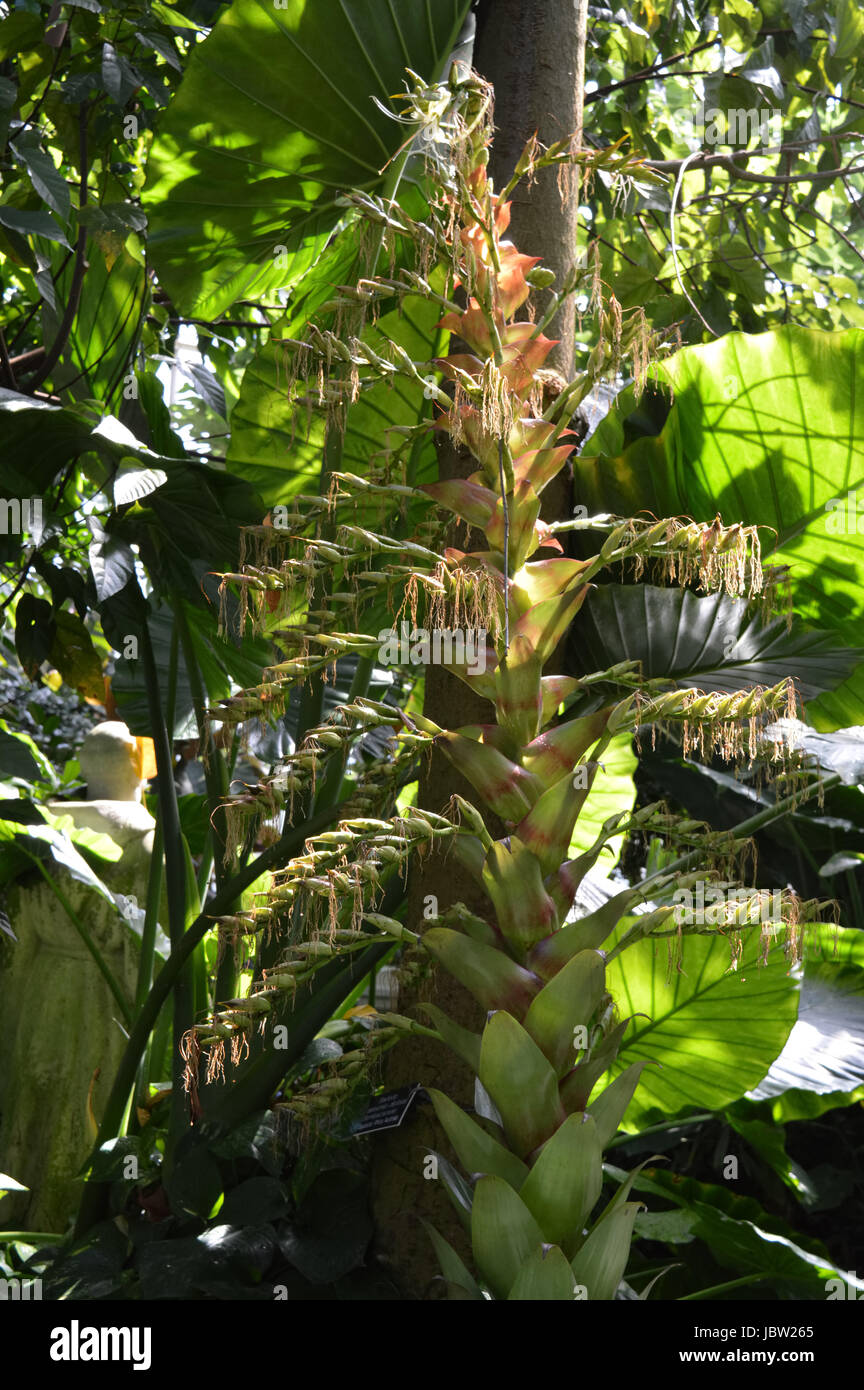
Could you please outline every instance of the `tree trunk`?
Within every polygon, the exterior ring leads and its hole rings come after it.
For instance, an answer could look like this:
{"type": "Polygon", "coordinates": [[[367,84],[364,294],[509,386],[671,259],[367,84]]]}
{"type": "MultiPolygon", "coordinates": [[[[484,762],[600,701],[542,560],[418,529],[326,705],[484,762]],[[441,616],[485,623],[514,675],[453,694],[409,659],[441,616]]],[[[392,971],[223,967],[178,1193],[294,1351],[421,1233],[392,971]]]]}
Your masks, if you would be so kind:
{"type": "MultiPolygon", "coordinates": [[[[545,146],[566,138],[581,146],[584,75],[584,41],[587,7],[583,0],[480,0],[473,66],[495,87],[495,133],[489,169],[497,189],[505,186],[527,141],[535,133],[545,146]]],[[[544,265],[556,272],[559,286],[575,265],[578,254],[578,181],[575,170],[545,169],[530,186],[525,180],[514,189],[510,233],[519,250],[542,257],[544,265]]],[[[573,373],[575,314],[572,297],[552,322],[549,334],[561,340],[546,362],[569,380],[573,373]]]]}

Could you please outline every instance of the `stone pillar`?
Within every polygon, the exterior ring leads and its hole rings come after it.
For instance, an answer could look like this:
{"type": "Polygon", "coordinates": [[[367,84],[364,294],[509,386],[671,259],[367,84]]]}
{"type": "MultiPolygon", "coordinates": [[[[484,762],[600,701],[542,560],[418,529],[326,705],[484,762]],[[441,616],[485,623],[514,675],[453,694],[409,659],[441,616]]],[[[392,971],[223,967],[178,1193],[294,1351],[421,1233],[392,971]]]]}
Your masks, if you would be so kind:
{"type": "MultiPolygon", "coordinates": [[[[0,1227],[63,1233],[77,1207],[82,1186],[76,1175],[91,1148],[94,1136],[91,1109],[97,1121],[125,1045],[117,1005],[91,955],[49,885],[34,873],[19,878],[8,893],[8,911],[18,944],[6,941],[0,974],[0,1169],[28,1186],[29,1192],[12,1194],[0,1202],[0,1227]]],[[[113,721],[96,726],[86,737],[78,754],[87,788],[87,801],[49,803],[52,814],[71,816],[76,825],[109,835],[124,854],[115,863],[101,862],[96,871],[112,894],[135,898],[141,909],[145,905],[155,822],[142,803],[136,744],[124,723],[113,721]]],[[[135,998],[140,938],[109,902],[50,860],[45,863],[78,917],[84,922],[130,1002],[135,998]]]]}

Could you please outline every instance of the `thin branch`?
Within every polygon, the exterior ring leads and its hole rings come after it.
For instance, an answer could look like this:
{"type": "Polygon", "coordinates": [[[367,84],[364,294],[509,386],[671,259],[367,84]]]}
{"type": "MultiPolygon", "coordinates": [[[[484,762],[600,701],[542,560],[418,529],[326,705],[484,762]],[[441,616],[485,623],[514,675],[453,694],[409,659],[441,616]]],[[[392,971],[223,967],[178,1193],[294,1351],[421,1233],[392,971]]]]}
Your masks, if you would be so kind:
{"type": "MultiPolygon", "coordinates": [[[[38,295],[35,302],[16,329],[12,347],[15,348],[23,338],[31,321],[42,306],[42,296],[38,295]]],[[[65,254],[56,274],[58,280],[63,274],[73,253],[70,248],[65,254]]]]}
{"type": "Polygon", "coordinates": [[[587,27],[588,0],[576,0],[575,11],[576,66],[574,77],[575,103],[574,130],[571,143],[571,150],[575,152],[581,150],[584,124],[585,88],[585,58],[587,27]]]}
{"type": "Polygon", "coordinates": [[[273,326],[269,323],[246,320],[225,319],[221,320],[206,320],[175,313],[168,316],[169,320],[207,327],[215,332],[222,328],[246,328],[261,331],[273,326]]]}
{"type": "Polygon", "coordinates": [[[817,211],[815,207],[812,206],[804,210],[804,212],[817,218],[845,243],[860,260],[864,263],[864,255],[849,237],[832,223],[829,219],[817,211]]]}
{"type": "Polygon", "coordinates": [[[45,354],[45,350],[44,344],[23,353],[14,356],[9,359],[9,364],[12,368],[21,367],[26,368],[30,363],[34,363],[45,354]]]}
{"type": "Polygon", "coordinates": [[[53,83],[57,68],[63,48],[62,42],[56,50],[54,61],[42,92],[31,113],[23,123],[26,126],[35,126],[36,119],[53,83]]]}
{"type": "Polygon", "coordinates": [[[12,602],[27,580],[30,566],[36,553],[35,548],[25,560],[22,571],[14,587],[8,596],[0,602],[0,613],[2,613],[12,602]]]}
{"type": "Polygon", "coordinates": [[[845,97],[839,96],[834,93],[796,82],[791,85],[802,91],[815,95],[821,96],[830,101],[836,101],[842,104],[855,108],[864,110],[864,103],[845,97]]]}
{"type": "MultiPolygon", "coordinates": [[[[656,63],[649,67],[618,82],[612,83],[586,94],[584,100],[586,105],[614,92],[646,80],[650,80],[660,74],[664,68],[683,60],[688,59],[708,48],[716,46],[720,41],[719,37],[702,42],[693,48],[656,63]]],[[[687,73],[680,71],[666,75],[672,77],[688,75],[706,76],[703,72],[687,73]]]]}
{"type": "MultiPolygon", "coordinates": [[[[719,167],[725,169],[744,180],[783,186],[791,182],[827,182],[848,174],[864,172],[864,166],[848,165],[829,170],[782,176],[774,176],[758,174],[741,167],[736,161],[740,159],[765,158],[770,155],[806,152],[816,141],[806,141],[786,144],[762,150],[736,151],[731,154],[708,154],[702,151],[694,152],[682,159],[644,161],[645,167],[660,173],[677,174],[684,165],[691,170],[719,167]]],[[[861,140],[862,135],[851,131],[850,135],[861,140]]],[[[829,143],[827,138],[822,143],[829,143]]]]}
{"type": "Polygon", "coordinates": [[[675,230],[675,221],[676,207],[684,176],[689,162],[685,159],[682,164],[677,177],[672,199],[670,211],[670,237],[671,251],[677,280],[681,290],[690,305],[708,332],[715,337],[719,336],[711,327],[692,298],[683,281],[678,257],[675,230]]]}

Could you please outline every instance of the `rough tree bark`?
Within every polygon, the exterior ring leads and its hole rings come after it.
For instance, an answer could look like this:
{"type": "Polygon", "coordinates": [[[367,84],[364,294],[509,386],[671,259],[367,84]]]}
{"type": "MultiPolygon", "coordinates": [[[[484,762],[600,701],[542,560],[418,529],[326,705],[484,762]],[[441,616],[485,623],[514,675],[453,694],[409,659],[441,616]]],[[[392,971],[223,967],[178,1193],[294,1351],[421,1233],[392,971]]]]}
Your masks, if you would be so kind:
{"type": "MultiPolygon", "coordinates": [[[[473,66],[494,84],[496,133],[491,168],[496,187],[504,186],[526,142],[536,130],[544,145],[571,136],[581,145],[586,0],[480,0],[473,66]]],[[[377,1138],[373,1167],[373,1204],[376,1223],[376,1255],[386,1264],[405,1299],[420,1300],[446,1296],[430,1242],[419,1218],[431,1221],[469,1263],[470,1245],[441,1182],[424,1179],[425,1157],[434,1150],[455,1159],[429,1105],[415,1105],[402,1126],[377,1138]]],[[[556,272],[559,285],[576,260],[579,190],[574,179],[562,180],[563,198],[556,171],[550,170],[514,194],[511,227],[515,244],[556,272]]],[[[390,1053],[383,1078],[388,1089],[415,1083],[439,1088],[468,1109],[473,1105],[473,1077],[466,1065],[440,1044],[409,1038],[390,1053]]],[[[406,925],[422,932],[425,899],[431,894],[440,913],[459,901],[482,917],[489,912],[488,899],[452,856],[432,855],[418,863],[411,877],[406,925]]],[[[443,667],[427,668],[424,707],[427,716],[447,728],[494,721],[494,708],[443,667]]],[[[466,990],[441,969],[420,983],[407,981],[400,992],[399,1011],[419,1018],[418,1001],[429,997],[458,1022],[479,1032],[484,1022],[481,1010],[466,990]]],[[[443,810],[454,791],[475,802],[475,792],[437,749],[421,772],[417,804],[435,811],[443,810]]],[[[549,332],[561,340],[548,364],[569,380],[573,366],[574,319],[572,308],[560,313],[549,332]]],[[[444,441],[439,452],[439,477],[467,477],[477,467],[470,455],[444,441]]],[[[569,512],[570,481],[561,473],[559,486],[544,493],[544,518],[569,512]]],[[[469,550],[486,546],[481,534],[473,533],[467,543],[462,530],[448,542],[469,550]]],[[[486,820],[492,837],[503,836],[505,827],[486,820]]]]}
{"type": "MultiPolygon", "coordinates": [[[[495,135],[489,168],[497,188],[504,187],[525,145],[535,132],[544,146],[568,138],[576,149],[582,145],[585,34],[588,0],[480,0],[473,66],[493,85],[496,94],[495,135]]],[[[541,171],[532,185],[524,181],[513,191],[510,234],[516,245],[529,254],[542,257],[544,265],[556,271],[559,284],[572,269],[578,254],[578,183],[573,170],[560,177],[555,168],[541,171]]],[[[573,370],[575,315],[572,300],[557,315],[548,333],[561,340],[546,362],[569,380],[573,370]]]]}

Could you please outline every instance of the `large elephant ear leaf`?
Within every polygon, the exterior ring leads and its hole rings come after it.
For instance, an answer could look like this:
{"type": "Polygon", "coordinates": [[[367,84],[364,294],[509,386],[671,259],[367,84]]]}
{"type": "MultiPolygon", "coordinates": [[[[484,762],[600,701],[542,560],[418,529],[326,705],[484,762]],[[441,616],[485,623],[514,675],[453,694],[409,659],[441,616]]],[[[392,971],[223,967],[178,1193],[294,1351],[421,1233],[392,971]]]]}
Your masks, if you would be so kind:
{"type": "Polygon", "coordinates": [[[667,678],[681,688],[695,686],[706,691],[734,692],[752,685],[771,686],[788,677],[794,678],[806,703],[843,682],[864,655],[864,650],[847,647],[835,634],[811,630],[797,621],[790,630],[781,616],[768,621],[746,601],[719,592],[699,597],[689,589],[617,584],[596,586],[575,620],[567,641],[577,669],[602,670],[622,662],[639,661],[644,678],[667,678]]]}
{"type": "MultiPolygon", "coordinates": [[[[672,406],[660,434],[638,438],[614,456],[627,434],[619,418],[605,420],[578,460],[577,499],[592,511],[611,511],[625,516],[648,510],[658,516],[687,515],[700,519],[762,526],[763,560],[772,565],[790,565],[796,610],[805,620],[855,646],[864,645],[864,621],[858,600],[864,572],[864,527],[857,510],[857,490],[864,485],[864,394],[860,389],[864,335],[861,330],[831,333],[786,326],[762,335],[730,334],[710,344],[685,348],[654,368],[656,380],[672,389],[672,406]]],[[[807,708],[812,721],[824,728],[864,723],[864,665],[860,664],[835,691],[824,693],[807,708]]]]}
{"type": "MultiPolygon", "coordinates": [[[[797,1016],[800,983],[789,974],[789,963],[779,946],[772,950],[767,964],[762,963],[760,933],[756,928],[744,934],[742,957],[733,969],[729,940],[721,935],[688,935],[684,940],[679,970],[663,944],[648,938],[629,946],[607,964],[607,984],[622,1018],[631,1017],[615,1066],[616,1073],[638,1061],[660,1063],[645,1067],[620,1127],[633,1131],[691,1107],[715,1110],[743,1095],[761,1081],[785,1044],[797,1016]]],[[[622,932],[637,918],[624,918],[622,932]]]]}
{"type": "Polygon", "coordinates": [[[380,190],[407,131],[387,113],[399,109],[392,95],[404,88],[407,67],[429,82],[441,76],[471,4],[465,0],[288,0],[278,9],[270,0],[234,0],[202,45],[198,45],[152,150],[144,199],[151,213],[150,250],[162,284],[180,312],[213,319],[237,300],[295,286],[316,261],[345,211],[339,196],[349,189],[380,190]]]}

